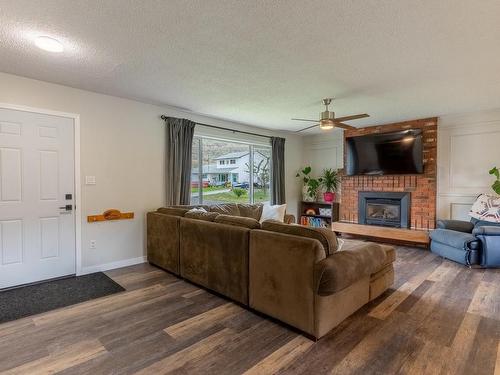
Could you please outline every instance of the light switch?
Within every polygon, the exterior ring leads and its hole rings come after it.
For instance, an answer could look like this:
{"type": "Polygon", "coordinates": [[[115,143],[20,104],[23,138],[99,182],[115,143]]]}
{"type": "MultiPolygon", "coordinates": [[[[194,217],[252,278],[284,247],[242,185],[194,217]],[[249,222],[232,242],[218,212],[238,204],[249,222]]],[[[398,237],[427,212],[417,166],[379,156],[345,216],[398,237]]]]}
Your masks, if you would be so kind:
{"type": "Polygon", "coordinates": [[[96,177],[94,176],[85,176],[85,184],[88,185],[95,185],[96,183],[96,177]]]}

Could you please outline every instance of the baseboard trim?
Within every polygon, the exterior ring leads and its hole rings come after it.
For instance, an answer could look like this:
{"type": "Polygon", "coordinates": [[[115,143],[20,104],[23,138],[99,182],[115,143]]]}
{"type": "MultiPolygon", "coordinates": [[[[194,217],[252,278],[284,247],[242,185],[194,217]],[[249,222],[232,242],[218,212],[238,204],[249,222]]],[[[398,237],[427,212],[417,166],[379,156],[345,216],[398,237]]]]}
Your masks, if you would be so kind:
{"type": "Polygon", "coordinates": [[[148,260],[146,256],[141,256],[143,257],[132,258],[103,264],[86,267],[83,267],[81,271],[78,275],[83,275],[97,272],[101,272],[110,270],[134,265],[144,263],[148,260]]]}

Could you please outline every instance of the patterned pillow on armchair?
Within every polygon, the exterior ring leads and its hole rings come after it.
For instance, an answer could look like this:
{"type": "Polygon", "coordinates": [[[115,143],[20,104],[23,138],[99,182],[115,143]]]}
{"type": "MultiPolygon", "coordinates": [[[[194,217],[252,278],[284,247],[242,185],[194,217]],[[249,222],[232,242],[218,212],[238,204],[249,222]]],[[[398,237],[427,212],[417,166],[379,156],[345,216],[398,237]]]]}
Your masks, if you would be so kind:
{"type": "Polygon", "coordinates": [[[500,196],[493,196],[485,194],[481,194],[476,200],[471,209],[469,213],[471,217],[481,221],[485,221],[495,223],[500,223],[500,196]]]}

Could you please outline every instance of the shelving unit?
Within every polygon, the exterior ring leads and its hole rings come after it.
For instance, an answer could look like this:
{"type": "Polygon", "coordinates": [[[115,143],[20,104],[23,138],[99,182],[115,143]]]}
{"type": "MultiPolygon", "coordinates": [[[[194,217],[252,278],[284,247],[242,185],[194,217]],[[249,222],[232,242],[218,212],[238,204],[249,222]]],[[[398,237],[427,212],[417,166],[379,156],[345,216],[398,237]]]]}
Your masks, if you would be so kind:
{"type": "Polygon", "coordinates": [[[302,201],[300,204],[299,211],[300,215],[299,222],[301,225],[315,227],[320,227],[331,228],[332,223],[339,220],[339,202],[310,202],[302,201]],[[320,209],[331,209],[331,215],[320,215],[320,209]],[[305,213],[309,210],[314,210],[314,214],[305,213]]]}

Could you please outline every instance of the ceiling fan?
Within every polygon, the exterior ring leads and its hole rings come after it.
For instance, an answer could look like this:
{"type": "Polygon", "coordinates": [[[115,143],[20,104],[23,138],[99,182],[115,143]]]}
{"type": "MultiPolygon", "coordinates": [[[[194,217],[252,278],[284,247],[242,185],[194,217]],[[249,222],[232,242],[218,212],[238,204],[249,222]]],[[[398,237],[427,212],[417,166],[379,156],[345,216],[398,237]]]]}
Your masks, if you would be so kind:
{"type": "Polygon", "coordinates": [[[319,120],[302,119],[298,118],[292,118],[292,120],[301,121],[316,122],[317,124],[313,125],[297,131],[295,132],[301,132],[312,128],[318,126],[323,130],[328,130],[332,129],[336,127],[344,129],[357,129],[354,127],[343,123],[343,121],[348,121],[363,118],[369,117],[369,114],[361,114],[335,118],[335,113],[329,110],[328,106],[330,105],[333,98],[326,98],[322,100],[325,107],[325,111],[321,112],[319,120]]]}

